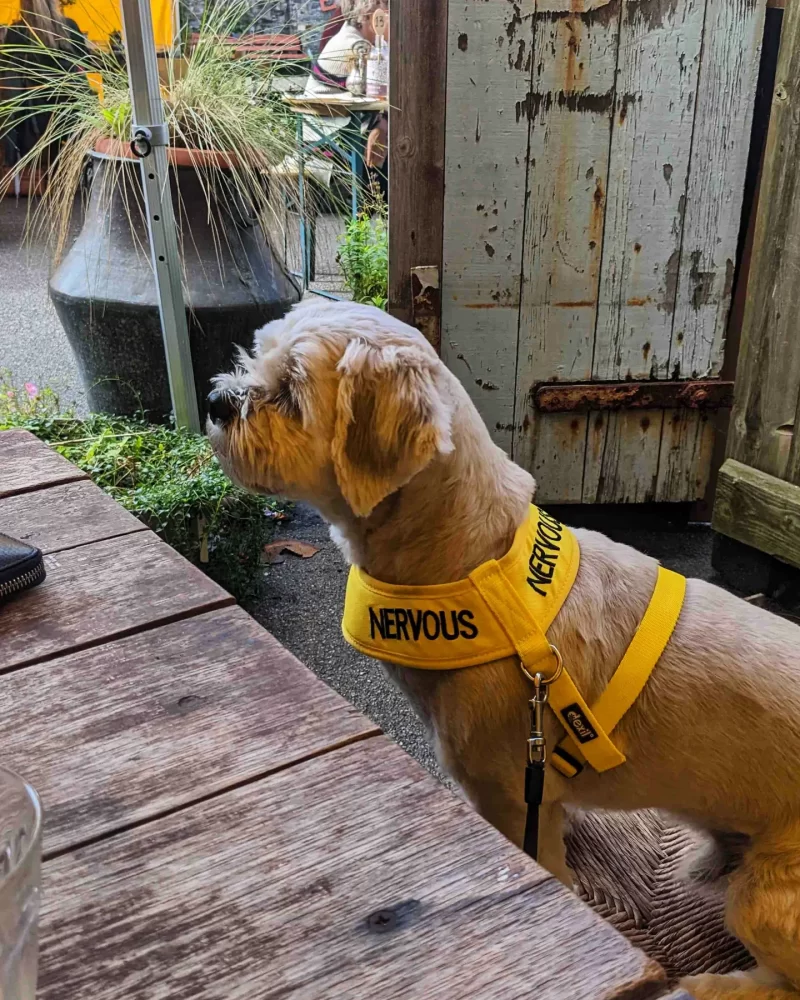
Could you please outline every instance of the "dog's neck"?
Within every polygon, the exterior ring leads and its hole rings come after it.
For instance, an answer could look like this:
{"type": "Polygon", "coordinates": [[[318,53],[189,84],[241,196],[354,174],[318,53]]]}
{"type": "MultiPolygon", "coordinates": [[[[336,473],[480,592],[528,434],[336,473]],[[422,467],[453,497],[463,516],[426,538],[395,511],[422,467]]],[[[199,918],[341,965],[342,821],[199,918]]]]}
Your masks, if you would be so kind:
{"type": "Polygon", "coordinates": [[[502,556],[510,548],[515,532],[527,514],[535,487],[532,477],[494,445],[472,404],[464,402],[453,422],[453,452],[438,456],[410,482],[386,499],[367,518],[357,518],[348,508],[329,513],[333,537],[350,561],[362,567],[369,575],[389,584],[422,586],[462,579],[484,561],[502,556]]]}

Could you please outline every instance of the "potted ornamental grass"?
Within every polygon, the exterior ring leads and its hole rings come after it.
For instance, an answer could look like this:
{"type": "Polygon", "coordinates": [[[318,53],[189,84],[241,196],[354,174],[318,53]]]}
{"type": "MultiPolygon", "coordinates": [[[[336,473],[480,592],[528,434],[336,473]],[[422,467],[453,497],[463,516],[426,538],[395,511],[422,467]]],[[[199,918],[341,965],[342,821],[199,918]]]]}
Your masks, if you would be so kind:
{"type": "MultiPolygon", "coordinates": [[[[50,295],[78,360],[92,410],[121,414],[143,412],[159,420],[169,413],[171,405],[144,211],[139,164],[130,151],[132,113],[126,66],[118,45],[77,55],[61,52],[58,59],[30,57],[37,46],[48,47],[35,37],[29,45],[1,45],[0,61],[5,71],[24,70],[28,83],[26,90],[0,89],[0,139],[33,115],[49,111],[49,122],[37,141],[7,172],[1,183],[9,190],[18,176],[42,175],[44,193],[29,205],[28,229],[48,232],[56,266],[50,282],[50,295]]],[[[277,66],[265,60],[240,58],[226,39],[252,9],[247,0],[217,0],[203,20],[191,51],[184,55],[177,49],[161,60],[162,92],[170,137],[170,180],[182,259],[184,289],[197,391],[202,411],[210,377],[229,367],[237,344],[248,345],[256,328],[284,314],[300,297],[300,288],[276,250],[288,199],[294,198],[297,177],[284,167],[296,150],[295,120],[272,85],[277,66]]]]}

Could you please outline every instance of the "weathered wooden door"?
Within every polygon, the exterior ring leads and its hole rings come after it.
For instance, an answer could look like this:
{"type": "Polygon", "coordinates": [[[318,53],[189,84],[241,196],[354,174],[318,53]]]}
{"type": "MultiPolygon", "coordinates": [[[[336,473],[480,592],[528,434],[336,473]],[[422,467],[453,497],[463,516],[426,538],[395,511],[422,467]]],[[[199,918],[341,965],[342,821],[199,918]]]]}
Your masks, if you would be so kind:
{"type": "MultiPolygon", "coordinates": [[[[688,501],[703,495],[709,471],[714,429],[705,412],[691,407],[697,397],[667,383],[718,377],[722,363],[764,15],[763,0],[450,0],[447,17],[441,287],[441,353],[466,385],[497,440],[538,478],[541,499],[548,502],[688,501]],[[540,386],[630,382],[664,383],[649,409],[596,409],[598,395],[537,391],[540,386]]],[[[421,207],[409,227],[426,231],[421,207]]],[[[416,3],[406,2],[402,17],[414,21],[416,3]]],[[[395,155],[391,170],[402,171],[409,162],[395,155]]]]}

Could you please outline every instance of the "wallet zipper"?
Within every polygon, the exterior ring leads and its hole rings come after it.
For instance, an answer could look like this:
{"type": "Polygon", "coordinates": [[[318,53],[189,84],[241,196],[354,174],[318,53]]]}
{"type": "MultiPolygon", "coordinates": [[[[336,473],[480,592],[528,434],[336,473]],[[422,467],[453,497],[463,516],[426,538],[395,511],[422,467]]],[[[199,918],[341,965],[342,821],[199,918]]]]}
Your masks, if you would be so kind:
{"type": "Polygon", "coordinates": [[[45,568],[43,564],[39,564],[35,569],[31,570],[19,577],[5,583],[0,584],[0,598],[6,597],[30,586],[32,586],[44,578],[45,574],[45,568]]]}

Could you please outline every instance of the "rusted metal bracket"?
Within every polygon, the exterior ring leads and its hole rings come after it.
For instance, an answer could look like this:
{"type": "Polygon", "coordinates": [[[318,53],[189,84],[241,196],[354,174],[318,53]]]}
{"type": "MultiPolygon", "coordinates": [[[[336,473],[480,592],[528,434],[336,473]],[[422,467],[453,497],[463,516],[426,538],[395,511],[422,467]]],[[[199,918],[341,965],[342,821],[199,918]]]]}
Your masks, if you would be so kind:
{"type": "Polygon", "coordinates": [[[440,353],[441,343],[441,301],[440,272],[438,266],[419,266],[411,269],[412,294],[412,323],[440,353]]]}
{"type": "Polygon", "coordinates": [[[728,409],[732,406],[734,382],[716,379],[694,381],[661,381],[606,383],[539,383],[532,388],[532,396],[535,408],[540,412],[557,413],[576,413],[592,411],[634,409],[676,409],[711,410],[728,409]]]}

